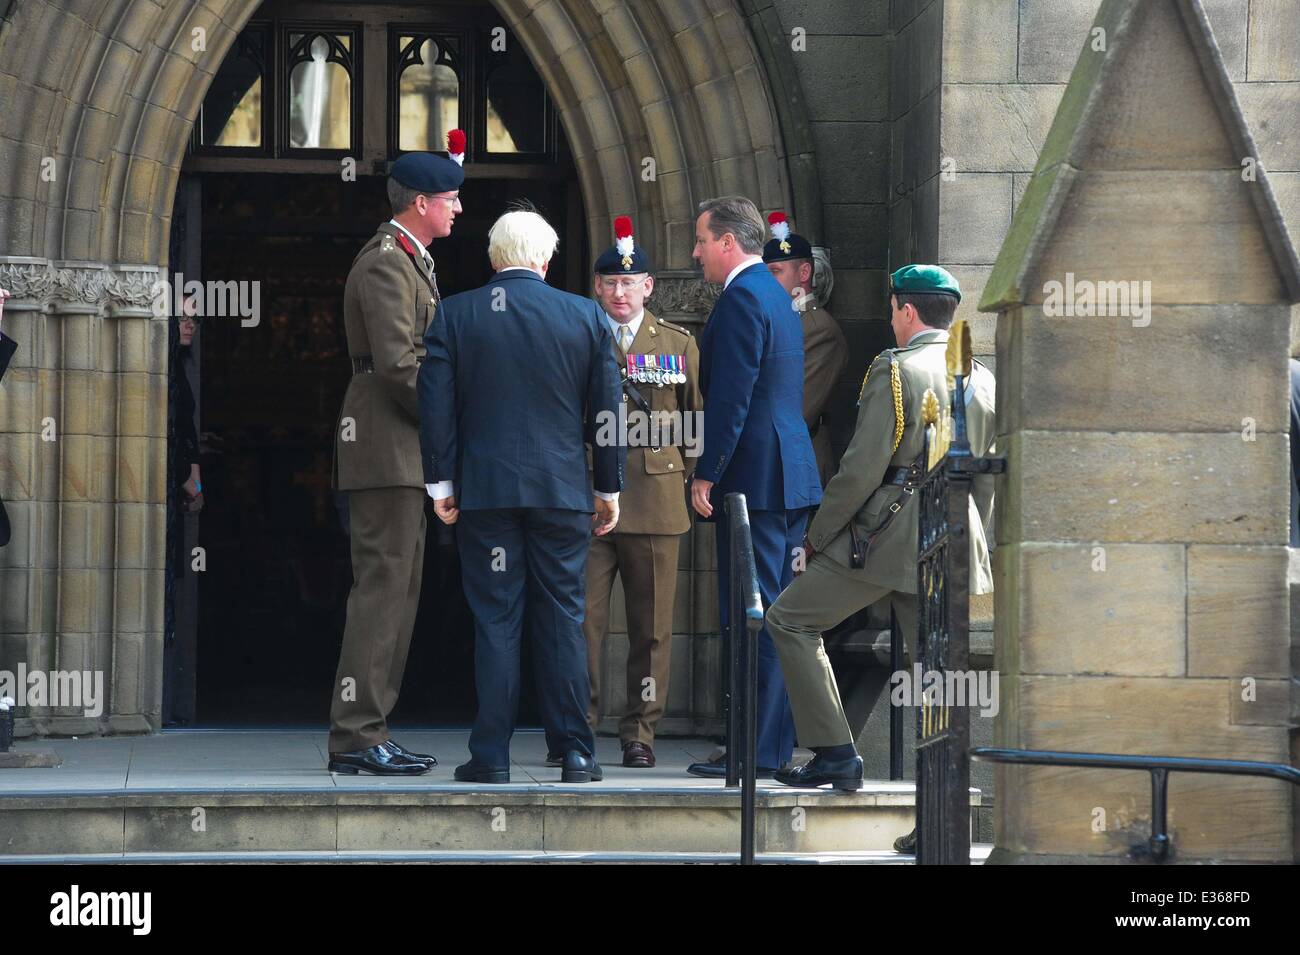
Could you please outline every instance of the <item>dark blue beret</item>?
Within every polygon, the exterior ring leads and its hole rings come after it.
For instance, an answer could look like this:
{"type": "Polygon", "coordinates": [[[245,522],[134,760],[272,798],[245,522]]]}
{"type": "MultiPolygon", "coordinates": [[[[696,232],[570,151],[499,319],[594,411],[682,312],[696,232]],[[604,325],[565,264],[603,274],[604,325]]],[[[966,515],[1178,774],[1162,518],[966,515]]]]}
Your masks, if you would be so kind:
{"type": "Polygon", "coordinates": [[[595,274],[606,275],[615,275],[648,273],[652,272],[651,264],[648,256],[641,247],[634,245],[629,264],[624,263],[622,254],[613,246],[604,251],[595,262],[594,270],[595,274]]]}
{"type": "Polygon", "coordinates": [[[446,153],[411,152],[403,155],[393,162],[390,171],[390,176],[406,187],[428,194],[435,194],[459,189],[463,183],[465,176],[461,165],[448,157],[446,153]]]}

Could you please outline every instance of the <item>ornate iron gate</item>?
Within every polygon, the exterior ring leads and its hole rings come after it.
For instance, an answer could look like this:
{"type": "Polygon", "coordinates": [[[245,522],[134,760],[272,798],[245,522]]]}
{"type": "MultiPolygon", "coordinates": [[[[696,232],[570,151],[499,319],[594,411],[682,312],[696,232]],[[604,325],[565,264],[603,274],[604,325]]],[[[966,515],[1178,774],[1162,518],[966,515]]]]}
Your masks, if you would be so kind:
{"type": "Polygon", "coordinates": [[[967,435],[964,390],[973,370],[969,329],[963,320],[953,324],[947,350],[949,409],[943,413],[933,391],[926,391],[924,412],[928,473],[918,492],[918,654],[923,675],[937,675],[939,681],[924,688],[917,711],[917,861],[921,864],[969,864],[970,845],[969,760],[970,736],[970,706],[956,704],[946,693],[953,685],[947,674],[969,672],[970,500],[974,476],[1003,472],[1005,459],[973,457],[967,435]]]}

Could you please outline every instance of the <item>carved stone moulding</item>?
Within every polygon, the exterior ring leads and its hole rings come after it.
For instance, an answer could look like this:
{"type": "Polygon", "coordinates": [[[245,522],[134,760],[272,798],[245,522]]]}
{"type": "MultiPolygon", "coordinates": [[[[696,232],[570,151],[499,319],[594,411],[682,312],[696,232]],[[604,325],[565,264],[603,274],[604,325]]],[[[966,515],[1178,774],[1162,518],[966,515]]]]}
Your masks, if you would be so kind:
{"type": "Polygon", "coordinates": [[[42,258],[11,256],[0,256],[0,287],[10,292],[12,297],[5,304],[6,312],[33,311],[60,314],[89,314],[117,318],[152,318],[154,299],[163,276],[159,267],[143,265],[107,265],[102,263],[53,261],[42,258]]]}

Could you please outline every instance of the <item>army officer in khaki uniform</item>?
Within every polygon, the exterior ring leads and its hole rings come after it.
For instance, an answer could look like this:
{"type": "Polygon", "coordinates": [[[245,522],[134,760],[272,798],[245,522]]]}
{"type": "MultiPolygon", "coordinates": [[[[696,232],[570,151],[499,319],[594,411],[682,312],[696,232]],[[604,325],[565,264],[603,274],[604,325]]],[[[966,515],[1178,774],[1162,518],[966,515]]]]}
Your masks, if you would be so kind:
{"type": "MultiPolygon", "coordinates": [[[[856,430],[808,531],[808,566],[770,607],[767,620],[781,660],[800,743],[817,754],[805,766],[777,773],[775,778],[791,786],[819,786],[828,783],[842,790],[861,789],[863,769],[822,641],[822,634],[859,610],[882,599],[890,600],[907,639],[910,659],[916,661],[918,504],[912,491],[924,479],[922,401],[927,388],[933,390],[942,408],[949,405],[946,357],[947,336],[961,291],[951,274],[936,266],[907,266],[891,276],[891,325],[900,347],[884,351],[871,365],[860,396],[856,430]],[[855,534],[866,559],[856,567],[852,555],[855,534]]],[[[977,364],[966,389],[968,434],[973,455],[985,456],[995,437],[994,376],[977,364]]],[[[982,512],[970,520],[972,593],[987,592],[991,586],[982,512]]],[[[991,476],[981,476],[971,500],[991,508],[991,495],[980,484],[991,484],[991,476]]]]}
{"type": "Polygon", "coordinates": [[[616,359],[624,377],[623,402],[627,414],[629,442],[620,520],[612,534],[592,539],[588,558],[585,630],[592,697],[588,718],[594,728],[599,707],[601,650],[608,628],[610,599],[615,576],[623,578],[629,643],[626,683],[628,709],[618,725],[625,767],[653,767],[655,728],[663,714],[668,694],[673,612],[681,535],[691,528],[684,487],[697,459],[684,453],[683,438],[702,439],[698,417],[703,405],[698,381],[699,355],[697,344],[688,329],[663,321],[644,308],[655,284],[647,256],[634,242],[631,219],[619,216],[615,224],[617,243],[595,261],[594,294],[608,315],[616,359]],[[665,413],[657,437],[653,425],[660,412],[665,413]]]}
{"type": "Polygon", "coordinates": [[[380,227],[355,258],[345,285],[344,318],[352,375],[337,425],[335,451],[335,488],[348,492],[353,580],[331,708],[328,767],[331,772],[412,775],[429,772],[434,757],[411,753],[390,739],[386,719],[397,701],[419,602],[425,530],[425,490],[418,431],[417,368],[424,355],[423,337],[439,298],[429,242],[450,234],[455,215],[462,210],[457,193],[465,177],[460,162],[447,155],[409,152],[394,162],[387,185],[394,218],[380,227]]]}
{"type": "Polygon", "coordinates": [[[800,314],[803,328],[804,370],[803,415],[811,438],[820,480],[825,487],[832,471],[830,432],[824,421],[823,412],[836,382],[842,374],[848,360],[848,342],[830,312],[819,304],[814,289],[814,261],[811,243],[801,235],[792,233],[784,212],[769,213],[768,221],[774,237],[764,246],[763,259],[769,270],[792,298],[792,307],[800,314]]]}

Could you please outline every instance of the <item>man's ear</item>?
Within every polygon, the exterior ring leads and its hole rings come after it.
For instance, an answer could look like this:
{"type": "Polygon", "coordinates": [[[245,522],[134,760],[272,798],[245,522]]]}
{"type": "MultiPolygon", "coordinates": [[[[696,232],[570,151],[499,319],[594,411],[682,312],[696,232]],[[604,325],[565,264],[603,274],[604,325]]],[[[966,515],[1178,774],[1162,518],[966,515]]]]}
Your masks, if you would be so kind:
{"type": "Polygon", "coordinates": [[[814,266],[808,262],[801,262],[799,272],[799,283],[810,295],[812,292],[812,282],[814,274],[814,266]]]}
{"type": "Polygon", "coordinates": [[[654,289],[654,277],[648,274],[645,283],[645,298],[649,298],[652,294],[654,289]]]}

